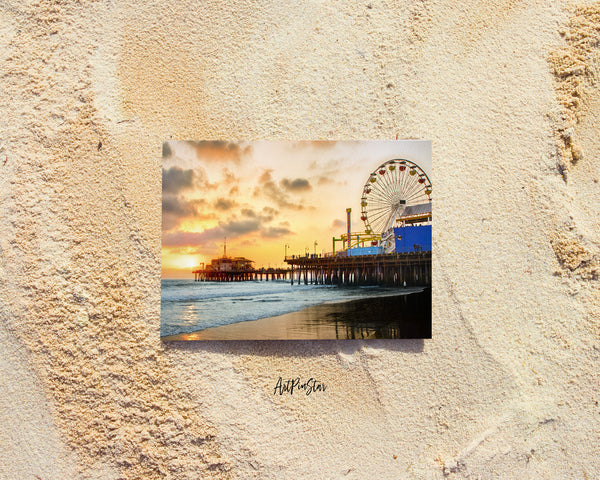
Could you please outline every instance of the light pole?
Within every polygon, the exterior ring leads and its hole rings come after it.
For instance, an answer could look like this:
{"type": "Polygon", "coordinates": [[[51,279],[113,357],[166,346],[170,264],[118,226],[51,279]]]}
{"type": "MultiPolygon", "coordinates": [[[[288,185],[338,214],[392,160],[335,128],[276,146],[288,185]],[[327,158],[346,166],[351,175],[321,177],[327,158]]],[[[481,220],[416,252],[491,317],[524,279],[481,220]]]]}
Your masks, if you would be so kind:
{"type": "Polygon", "coordinates": [[[286,243],[284,246],[284,252],[285,250],[284,259],[287,258],[287,249],[290,248],[289,244],[286,243]]]}
{"type": "Polygon", "coordinates": [[[316,247],[318,244],[318,243],[315,239],[314,246],[314,253],[316,257],[316,247]]]}

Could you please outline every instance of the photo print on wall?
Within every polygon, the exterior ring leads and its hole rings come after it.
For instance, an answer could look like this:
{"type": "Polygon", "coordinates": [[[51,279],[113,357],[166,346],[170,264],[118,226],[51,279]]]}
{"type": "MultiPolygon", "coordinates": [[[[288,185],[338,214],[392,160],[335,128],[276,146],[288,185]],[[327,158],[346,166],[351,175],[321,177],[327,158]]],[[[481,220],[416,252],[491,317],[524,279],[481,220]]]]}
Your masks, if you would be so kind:
{"type": "Polygon", "coordinates": [[[431,142],[422,140],[398,140],[390,141],[167,141],[163,143],[162,189],[161,340],[183,340],[390,339],[431,338],[432,219],[431,142]]]}

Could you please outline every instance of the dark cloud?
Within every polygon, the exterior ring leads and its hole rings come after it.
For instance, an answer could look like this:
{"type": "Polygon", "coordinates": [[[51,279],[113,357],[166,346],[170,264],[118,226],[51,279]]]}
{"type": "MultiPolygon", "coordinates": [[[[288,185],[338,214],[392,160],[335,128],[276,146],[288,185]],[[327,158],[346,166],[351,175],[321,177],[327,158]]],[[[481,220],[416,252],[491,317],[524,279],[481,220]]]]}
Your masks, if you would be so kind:
{"type": "Polygon", "coordinates": [[[181,196],[169,195],[164,195],[162,199],[162,230],[167,231],[171,230],[179,226],[182,221],[189,218],[202,219],[206,219],[213,218],[213,214],[204,215],[200,209],[206,203],[203,199],[187,200],[181,196]]]}
{"type": "Polygon", "coordinates": [[[297,178],[293,180],[287,179],[289,178],[285,178],[280,181],[280,185],[289,191],[293,192],[297,192],[308,191],[312,189],[312,187],[307,179],[301,178],[297,178]]]}
{"type": "Polygon", "coordinates": [[[266,238],[276,238],[288,235],[292,233],[290,229],[282,226],[276,227],[271,226],[266,228],[261,231],[261,235],[266,238]]]}
{"type": "Polygon", "coordinates": [[[233,186],[229,191],[229,195],[232,196],[238,194],[239,194],[239,187],[237,186],[233,186]]]}
{"type": "Polygon", "coordinates": [[[203,231],[204,232],[175,232],[163,234],[162,245],[166,247],[174,247],[193,246],[197,248],[204,246],[217,240],[221,240],[225,237],[233,239],[248,234],[261,231],[261,222],[257,219],[246,219],[242,220],[233,220],[203,231]]]}
{"type": "Polygon", "coordinates": [[[221,198],[218,198],[216,202],[214,204],[214,208],[218,210],[225,211],[231,210],[231,209],[237,205],[237,204],[238,203],[233,200],[221,198]]]}
{"type": "Polygon", "coordinates": [[[165,158],[166,158],[172,155],[172,151],[168,142],[166,141],[164,141],[162,145],[162,157],[165,158]]]}
{"type": "Polygon", "coordinates": [[[164,214],[163,212],[162,219],[162,230],[163,232],[167,232],[173,230],[177,228],[181,222],[181,220],[177,217],[172,215],[164,214]]]}
{"type": "Polygon", "coordinates": [[[277,211],[268,207],[257,212],[249,208],[241,209],[241,216],[236,216],[229,221],[221,222],[215,227],[197,233],[187,232],[171,232],[166,227],[167,220],[176,226],[186,216],[199,215],[199,211],[195,211],[181,199],[171,199],[166,205],[167,214],[163,210],[163,247],[181,247],[209,249],[214,248],[214,243],[220,241],[225,237],[232,239],[248,236],[252,237],[257,235],[263,238],[277,238],[291,233],[288,222],[282,222],[277,226],[269,225],[277,211]],[[184,217],[179,217],[174,214],[179,214],[184,217]]]}
{"type": "Polygon", "coordinates": [[[219,183],[210,183],[205,172],[202,168],[190,169],[183,169],[174,165],[168,169],[162,168],[162,186],[163,194],[178,194],[184,191],[193,189],[198,190],[204,189],[209,190],[213,190],[219,187],[219,183]]]}
{"type": "Polygon", "coordinates": [[[251,209],[246,208],[241,210],[242,215],[252,218],[256,218],[258,215],[255,211],[251,209]]]}
{"type": "Polygon", "coordinates": [[[259,185],[254,188],[253,195],[256,197],[263,196],[268,198],[275,202],[278,207],[299,210],[303,209],[305,207],[300,204],[295,204],[291,202],[288,193],[277,185],[273,179],[272,174],[272,170],[265,170],[258,180],[259,185]]]}
{"type": "Polygon", "coordinates": [[[342,229],[346,227],[346,222],[343,222],[345,221],[339,219],[335,219],[332,223],[332,227],[335,229],[342,229]]]}
{"type": "Polygon", "coordinates": [[[234,220],[227,223],[222,227],[230,236],[235,237],[259,231],[261,226],[261,221],[258,219],[245,219],[241,220],[234,220]]]}
{"type": "Polygon", "coordinates": [[[263,207],[262,211],[265,215],[273,217],[277,216],[279,213],[277,210],[271,207],[267,206],[263,207]]]}
{"type": "Polygon", "coordinates": [[[241,209],[241,214],[245,217],[258,220],[264,223],[268,223],[272,221],[277,213],[277,210],[268,207],[264,207],[260,213],[248,208],[241,209]]]}
{"type": "Polygon", "coordinates": [[[195,174],[193,169],[185,170],[175,166],[168,169],[169,170],[162,169],[162,189],[163,193],[168,193],[177,194],[183,190],[190,189],[194,186],[195,174]]]}
{"type": "Polygon", "coordinates": [[[170,195],[165,195],[162,200],[162,210],[163,214],[171,214],[179,216],[193,216],[197,214],[197,206],[205,201],[201,200],[195,201],[188,201],[181,197],[170,195]]]}
{"type": "Polygon", "coordinates": [[[239,163],[243,157],[249,154],[252,150],[252,146],[248,145],[242,147],[239,143],[223,141],[201,141],[199,142],[189,142],[189,144],[195,148],[196,155],[199,160],[213,162],[230,162],[239,163]]]}

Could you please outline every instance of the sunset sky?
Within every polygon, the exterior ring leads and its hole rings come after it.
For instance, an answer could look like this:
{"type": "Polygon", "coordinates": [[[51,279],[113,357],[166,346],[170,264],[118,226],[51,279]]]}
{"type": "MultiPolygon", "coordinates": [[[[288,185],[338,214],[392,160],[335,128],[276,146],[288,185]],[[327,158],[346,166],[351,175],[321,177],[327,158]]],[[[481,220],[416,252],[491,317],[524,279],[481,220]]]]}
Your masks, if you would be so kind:
{"type": "Polygon", "coordinates": [[[288,255],[310,253],[320,253],[332,251],[332,237],[338,237],[346,231],[346,208],[352,208],[352,232],[364,232],[364,225],[360,218],[360,204],[363,188],[371,172],[387,160],[402,158],[415,162],[431,177],[431,143],[426,141],[400,141],[320,142],[198,142],[168,141],[163,144],[162,181],[162,278],[193,278],[192,268],[223,255],[223,242],[227,237],[227,256],[241,256],[254,260],[256,267],[284,267],[285,244],[288,255]]]}

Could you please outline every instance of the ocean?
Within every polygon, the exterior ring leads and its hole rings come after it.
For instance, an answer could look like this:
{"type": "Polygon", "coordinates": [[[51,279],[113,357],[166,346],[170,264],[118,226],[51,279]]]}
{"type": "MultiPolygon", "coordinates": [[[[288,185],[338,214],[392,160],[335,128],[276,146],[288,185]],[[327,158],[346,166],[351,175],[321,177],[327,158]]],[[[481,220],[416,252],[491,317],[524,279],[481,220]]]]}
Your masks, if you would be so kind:
{"type": "Polygon", "coordinates": [[[334,304],[369,298],[395,296],[423,289],[403,289],[372,286],[366,287],[343,287],[323,285],[290,285],[290,281],[202,282],[196,282],[192,280],[181,280],[161,279],[161,337],[192,332],[229,324],[272,317],[302,310],[312,306],[324,304],[334,304]]]}

